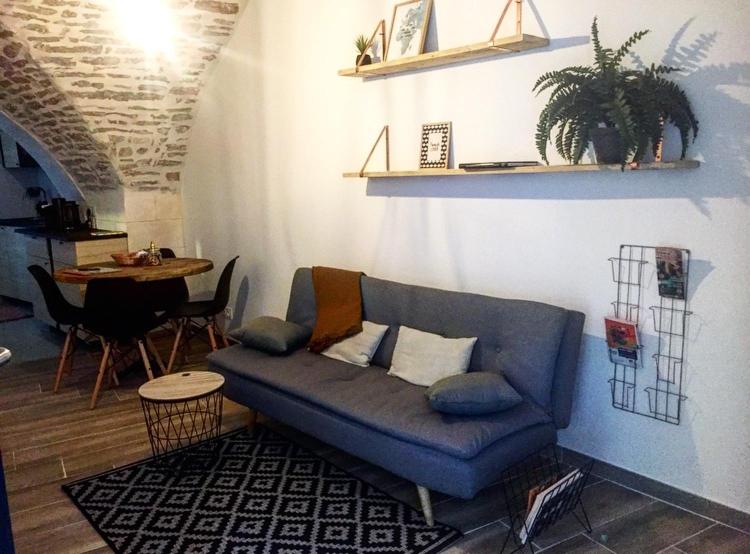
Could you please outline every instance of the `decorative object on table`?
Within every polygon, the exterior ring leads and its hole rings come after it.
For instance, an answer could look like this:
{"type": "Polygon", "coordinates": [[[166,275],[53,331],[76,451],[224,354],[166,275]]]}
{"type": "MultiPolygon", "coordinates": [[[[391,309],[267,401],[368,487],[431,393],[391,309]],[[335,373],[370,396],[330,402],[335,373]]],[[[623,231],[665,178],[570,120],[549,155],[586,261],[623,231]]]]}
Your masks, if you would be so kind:
{"type": "Polygon", "coordinates": [[[501,162],[484,162],[460,163],[458,167],[467,171],[483,171],[495,169],[502,169],[520,167],[533,167],[541,165],[538,161],[503,161],[501,162]]]}
{"type": "Polygon", "coordinates": [[[638,332],[636,324],[626,320],[610,317],[604,317],[606,336],[606,340],[608,347],[610,361],[617,364],[627,365],[634,368],[638,367],[638,351],[640,347],[638,336],[638,332]]]}
{"type": "Polygon", "coordinates": [[[447,169],[449,165],[449,161],[451,133],[451,122],[442,122],[438,123],[423,124],[422,128],[419,169],[447,169]]]}
{"type": "MultiPolygon", "coordinates": [[[[682,262],[683,298],[668,297],[655,293],[644,278],[644,272],[649,263],[658,263],[656,251],[661,247],[622,244],[618,256],[609,259],[612,267],[612,278],[617,286],[617,298],[612,304],[614,308],[614,317],[640,328],[642,307],[648,294],[650,300],[658,298],[658,304],[648,306],[653,316],[653,326],[658,339],[651,357],[654,361],[652,369],[643,364],[639,367],[613,359],[614,375],[609,379],[612,407],[675,425],[680,425],[683,403],[687,398],[683,393],[683,386],[685,359],[685,343],[688,316],[692,314],[687,306],[690,251],[686,249],[676,249],[682,262]],[[646,393],[648,402],[638,400],[637,379],[643,379],[648,369],[653,371],[654,385],[641,389],[646,393]]],[[[645,344],[640,347],[638,356],[645,361],[645,344]]]]}
{"type": "Polygon", "coordinates": [[[148,253],[146,261],[146,265],[151,266],[156,266],[161,265],[161,255],[159,250],[155,245],[154,241],[151,241],[148,249],[148,253]]]}
{"type": "Polygon", "coordinates": [[[579,468],[574,468],[563,471],[558,460],[556,446],[550,444],[527,457],[520,462],[505,470],[498,481],[502,485],[509,522],[509,528],[504,542],[498,552],[506,552],[506,546],[517,548],[508,551],[512,554],[528,548],[531,552],[535,552],[532,541],[565,516],[572,513],[584,529],[590,533],[592,528],[581,498],[583,492],[594,464],[592,459],[579,468]],[[514,544],[509,544],[512,537],[514,544]]]}
{"type": "Polygon", "coordinates": [[[659,295],[663,297],[685,300],[685,274],[684,272],[682,250],[676,248],[662,247],[657,247],[655,251],[659,295]]]}
{"type": "Polygon", "coordinates": [[[171,374],[147,382],[138,389],[154,459],[161,459],[173,452],[200,442],[215,441],[220,435],[222,418],[224,377],[217,373],[206,371],[194,371],[171,374]]]}
{"type": "Polygon", "coordinates": [[[148,252],[144,250],[142,250],[135,252],[127,252],[110,254],[117,265],[126,267],[133,266],[142,266],[147,264],[148,252]]]}
{"type": "Polygon", "coordinates": [[[294,552],[383,552],[398,554],[435,554],[462,537],[460,532],[444,524],[428,525],[416,510],[366,482],[345,472],[323,458],[262,425],[256,423],[250,431],[243,429],[220,436],[216,448],[200,445],[188,448],[183,455],[188,458],[187,466],[201,469],[180,473],[166,470],[160,465],[148,460],[64,485],[63,489],[100,535],[115,552],[140,552],[149,550],[148,545],[159,544],[162,552],[175,553],[207,551],[213,553],[252,552],[276,545],[282,550],[292,544],[294,552]],[[145,506],[154,517],[132,517],[143,512],[145,506]]]}
{"type": "Polygon", "coordinates": [[[416,56],[423,53],[432,6],[432,0],[409,0],[394,5],[390,34],[388,40],[385,60],[390,61],[402,58],[416,56]]]}
{"type": "Polygon", "coordinates": [[[370,49],[372,45],[365,35],[361,34],[356,38],[354,43],[358,53],[355,63],[357,67],[364,65],[368,65],[372,63],[372,57],[367,53],[370,49]]]}
{"type": "Polygon", "coordinates": [[[657,160],[663,140],[665,122],[673,124],[679,130],[682,144],[681,159],[685,158],[690,138],[694,141],[698,131],[698,123],[686,94],[677,84],[669,80],[665,76],[680,69],[663,65],[652,65],[643,69],[623,68],[621,64],[634,45],[650,31],[637,31],[617,50],[605,48],[600,43],[597,19],[595,18],[591,29],[595,58],[593,66],[574,66],[546,73],[539,78],[532,89],[538,94],[552,88],[550,99],[540,115],[536,133],[536,146],[543,160],[548,163],[547,144],[555,133],[554,142],[557,152],[567,161],[577,165],[593,140],[597,164],[623,164],[642,161],[650,146],[657,160]]]}

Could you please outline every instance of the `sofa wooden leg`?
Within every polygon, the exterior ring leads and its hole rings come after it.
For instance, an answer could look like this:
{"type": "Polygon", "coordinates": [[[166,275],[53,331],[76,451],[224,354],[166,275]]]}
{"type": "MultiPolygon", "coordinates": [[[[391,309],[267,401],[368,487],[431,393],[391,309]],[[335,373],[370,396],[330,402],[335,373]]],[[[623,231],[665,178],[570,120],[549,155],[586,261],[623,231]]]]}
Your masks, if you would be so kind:
{"type": "Polygon", "coordinates": [[[251,408],[250,411],[248,423],[248,428],[252,429],[257,423],[258,418],[258,414],[257,410],[251,408]]]}
{"type": "Polygon", "coordinates": [[[417,485],[417,489],[423,514],[426,521],[429,526],[434,526],[434,520],[431,503],[429,490],[425,487],[417,485]]]}

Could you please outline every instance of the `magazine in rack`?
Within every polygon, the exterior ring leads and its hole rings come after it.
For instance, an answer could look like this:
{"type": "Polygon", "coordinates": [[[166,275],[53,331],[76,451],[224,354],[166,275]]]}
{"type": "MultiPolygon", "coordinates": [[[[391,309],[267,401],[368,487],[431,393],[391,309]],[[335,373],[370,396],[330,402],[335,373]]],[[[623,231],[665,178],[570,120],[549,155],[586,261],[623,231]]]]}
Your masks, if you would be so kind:
{"type": "Polygon", "coordinates": [[[576,469],[535,495],[532,502],[532,495],[536,492],[532,489],[529,493],[529,503],[532,507],[528,510],[524,525],[520,528],[519,537],[521,544],[526,544],[529,533],[533,528],[537,517],[544,506],[549,505],[548,509],[554,509],[554,503],[558,503],[563,502],[567,496],[562,494],[565,490],[575,485],[583,476],[583,474],[580,469],[576,469]]]}

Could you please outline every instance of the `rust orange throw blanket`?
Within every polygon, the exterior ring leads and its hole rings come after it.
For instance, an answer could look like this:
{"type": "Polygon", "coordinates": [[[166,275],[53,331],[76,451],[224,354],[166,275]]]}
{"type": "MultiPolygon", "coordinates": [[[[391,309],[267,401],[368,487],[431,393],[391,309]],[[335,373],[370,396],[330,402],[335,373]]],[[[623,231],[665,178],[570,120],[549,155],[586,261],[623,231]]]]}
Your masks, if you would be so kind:
{"type": "Polygon", "coordinates": [[[360,283],[361,272],[357,272],[325,267],[312,267],[312,276],[315,293],[317,316],[315,327],[311,338],[307,346],[311,352],[319,353],[335,343],[362,331],[362,305],[360,283]]]}

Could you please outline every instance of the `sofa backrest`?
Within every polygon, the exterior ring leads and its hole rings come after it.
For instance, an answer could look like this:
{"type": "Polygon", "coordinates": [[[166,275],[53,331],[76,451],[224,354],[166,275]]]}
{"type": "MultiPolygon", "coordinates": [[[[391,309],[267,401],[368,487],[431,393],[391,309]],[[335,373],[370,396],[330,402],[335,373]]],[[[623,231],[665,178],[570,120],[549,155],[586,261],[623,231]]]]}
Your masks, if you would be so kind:
{"type": "MultiPolygon", "coordinates": [[[[363,276],[361,282],[364,319],[390,327],[373,359],[373,363],[386,368],[390,366],[400,324],[451,338],[478,337],[468,370],[502,372],[517,390],[553,416],[558,428],[566,427],[569,421],[584,315],[555,306],[531,301],[502,299],[475,294],[449,291],[394,282],[363,276]]],[[[286,320],[314,328],[316,312],[311,269],[299,268],[294,276],[286,320]]]]}

